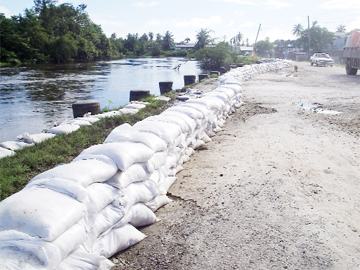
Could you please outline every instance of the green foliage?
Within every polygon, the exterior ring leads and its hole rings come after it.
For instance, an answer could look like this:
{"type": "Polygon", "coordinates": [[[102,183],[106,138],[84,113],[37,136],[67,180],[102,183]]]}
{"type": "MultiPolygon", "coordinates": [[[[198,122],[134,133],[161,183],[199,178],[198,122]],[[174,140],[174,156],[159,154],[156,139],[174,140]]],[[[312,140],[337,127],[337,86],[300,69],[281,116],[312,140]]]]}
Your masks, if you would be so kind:
{"type": "Polygon", "coordinates": [[[258,41],[255,46],[255,54],[259,56],[266,57],[271,57],[273,47],[272,43],[270,43],[269,39],[267,39],[263,41],[258,41]]]}
{"type": "Polygon", "coordinates": [[[211,38],[210,33],[214,31],[210,30],[209,30],[201,28],[197,33],[196,37],[197,41],[195,45],[195,49],[198,50],[204,48],[205,46],[213,43],[215,39],[211,38]]]}
{"type": "Polygon", "coordinates": [[[199,61],[202,69],[205,70],[217,70],[221,67],[223,66],[227,66],[230,64],[231,60],[230,53],[229,55],[230,48],[228,44],[224,42],[217,44],[214,48],[210,47],[206,47],[198,50],[195,54],[195,58],[199,61]]]}
{"type": "MultiPolygon", "coordinates": [[[[0,159],[0,201],[20,190],[35,176],[40,173],[50,169],[59,164],[64,163],[69,163],[73,159],[80,154],[81,151],[93,145],[99,144],[103,143],[105,139],[114,128],[124,123],[128,123],[132,125],[141,120],[149,116],[159,114],[172,104],[163,101],[155,100],[152,96],[143,100],[151,103],[144,108],[134,115],[123,115],[103,118],[97,122],[90,126],[83,126],[76,131],[68,134],[60,135],[29,147],[18,150],[14,156],[7,157],[0,159]]],[[[173,98],[175,98],[174,92],[170,92],[165,95],[173,98]]]]}
{"type": "MultiPolygon", "coordinates": [[[[316,21],[314,21],[310,30],[310,48],[312,52],[321,51],[323,51],[333,44],[333,42],[334,34],[324,27],[323,28],[318,25],[316,21]]],[[[309,51],[308,40],[308,30],[304,30],[303,32],[302,30],[300,37],[297,41],[304,49],[307,53],[309,51]]]]}

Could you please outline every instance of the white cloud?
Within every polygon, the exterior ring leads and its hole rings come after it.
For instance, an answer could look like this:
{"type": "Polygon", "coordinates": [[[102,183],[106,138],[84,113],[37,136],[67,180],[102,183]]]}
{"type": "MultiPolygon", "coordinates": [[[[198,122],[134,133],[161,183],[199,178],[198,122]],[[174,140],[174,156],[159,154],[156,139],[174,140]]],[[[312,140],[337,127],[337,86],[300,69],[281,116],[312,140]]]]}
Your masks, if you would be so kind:
{"type": "Polygon", "coordinates": [[[214,16],[207,19],[198,18],[194,18],[190,20],[182,21],[173,21],[173,25],[177,27],[195,27],[206,28],[212,25],[217,24],[222,22],[222,20],[221,16],[214,16]]]}
{"type": "Polygon", "coordinates": [[[274,28],[264,31],[260,31],[259,38],[258,40],[265,40],[266,36],[270,38],[272,42],[278,39],[283,39],[285,40],[290,39],[294,39],[294,36],[290,33],[287,31],[282,30],[278,28],[274,28]]]}
{"type": "Polygon", "coordinates": [[[233,21],[229,22],[225,27],[229,27],[233,26],[235,22],[233,21]]]}
{"type": "Polygon", "coordinates": [[[257,4],[253,2],[255,1],[238,0],[213,0],[211,1],[221,2],[232,3],[236,4],[249,5],[257,5],[257,4]]]}
{"type": "Polygon", "coordinates": [[[320,8],[331,9],[355,9],[359,8],[360,10],[360,2],[357,0],[331,0],[325,2],[319,6],[320,8]]]}
{"type": "Polygon", "coordinates": [[[136,7],[141,8],[153,6],[160,4],[158,3],[160,2],[154,1],[147,3],[141,2],[139,2],[132,4],[136,7]]]}
{"type": "Polygon", "coordinates": [[[263,3],[263,4],[267,6],[272,9],[282,9],[286,7],[289,7],[290,5],[289,3],[280,1],[273,0],[269,0],[263,3]]]}
{"type": "Polygon", "coordinates": [[[243,28],[249,28],[254,26],[256,24],[252,22],[247,22],[242,24],[238,27],[243,28]]]}
{"type": "Polygon", "coordinates": [[[347,27],[346,25],[346,30],[349,31],[356,29],[359,29],[360,27],[360,16],[359,16],[354,19],[356,20],[353,20],[347,27]]]}
{"type": "Polygon", "coordinates": [[[4,13],[5,17],[10,18],[11,14],[10,16],[10,10],[9,10],[6,8],[2,6],[0,6],[0,13],[4,13]]]}
{"type": "Polygon", "coordinates": [[[242,11],[238,11],[238,10],[233,13],[237,16],[243,16],[244,14],[244,12],[242,11]]]}

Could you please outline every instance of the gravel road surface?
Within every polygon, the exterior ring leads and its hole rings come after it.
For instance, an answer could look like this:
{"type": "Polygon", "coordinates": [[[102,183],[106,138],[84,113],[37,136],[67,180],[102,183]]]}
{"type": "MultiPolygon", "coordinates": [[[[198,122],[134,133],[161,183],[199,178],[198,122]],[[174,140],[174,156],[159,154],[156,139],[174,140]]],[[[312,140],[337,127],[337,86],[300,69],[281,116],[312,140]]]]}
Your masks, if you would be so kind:
{"type": "MultiPolygon", "coordinates": [[[[258,75],[243,84],[244,105],[229,117],[224,128],[202,150],[198,150],[184,166],[184,170],[177,175],[178,179],[168,192],[173,202],[158,210],[156,214],[162,221],[141,229],[148,236],[142,242],[114,256],[112,260],[116,265],[115,269],[285,269],[360,269],[360,76],[347,76],[343,67],[318,67],[302,62],[296,64],[299,68],[297,73],[291,67],[281,71],[258,75]],[[314,105],[316,110],[308,109],[314,105]]],[[[215,89],[214,83],[202,83],[198,89],[215,89]]]]}

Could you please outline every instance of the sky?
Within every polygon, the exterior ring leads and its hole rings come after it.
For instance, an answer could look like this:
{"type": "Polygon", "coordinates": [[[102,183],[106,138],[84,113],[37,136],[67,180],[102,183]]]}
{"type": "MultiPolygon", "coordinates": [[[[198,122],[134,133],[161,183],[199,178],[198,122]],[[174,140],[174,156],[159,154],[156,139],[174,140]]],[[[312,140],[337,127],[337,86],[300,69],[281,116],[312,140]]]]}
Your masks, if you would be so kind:
{"type": "MultiPolygon", "coordinates": [[[[308,25],[308,17],[311,25],[313,21],[317,21],[319,26],[325,27],[330,31],[335,31],[340,24],[345,25],[347,31],[360,27],[360,0],[293,0],[289,1],[275,0],[180,0],[176,1],[154,0],[59,0],[57,4],[70,3],[76,7],[81,4],[87,4],[86,10],[93,22],[100,25],[108,38],[113,32],[118,37],[126,37],[128,33],[141,35],[150,32],[163,34],[169,30],[173,35],[175,42],[180,42],[190,37],[190,42],[196,42],[196,34],[203,28],[211,31],[210,35],[218,41],[228,41],[240,32],[243,36],[244,40],[248,39],[250,44],[254,44],[259,29],[258,41],[268,38],[272,41],[279,39],[295,39],[292,33],[293,25],[301,24],[306,29],[308,25]]],[[[0,13],[4,13],[7,18],[13,15],[24,14],[24,9],[34,7],[33,0],[0,0],[0,13]]]]}

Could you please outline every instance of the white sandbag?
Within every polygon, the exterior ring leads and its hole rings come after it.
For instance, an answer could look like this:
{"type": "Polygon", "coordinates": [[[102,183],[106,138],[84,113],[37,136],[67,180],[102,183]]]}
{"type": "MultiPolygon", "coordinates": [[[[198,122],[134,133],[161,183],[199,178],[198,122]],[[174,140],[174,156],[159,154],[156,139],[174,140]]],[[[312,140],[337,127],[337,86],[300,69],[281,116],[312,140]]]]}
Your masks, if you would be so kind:
{"type": "Polygon", "coordinates": [[[164,151],[167,146],[165,142],[160,138],[154,134],[141,132],[137,130],[128,124],[126,123],[116,128],[109,134],[104,143],[121,142],[125,141],[130,142],[135,142],[142,143],[149,147],[155,152],[160,151],[164,151]]]}
{"type": "Polygon", "coordinates": [[[130,108],[121,108],[123,109],[119,109],[119,112],[123,114],[134,114],[138,113],[139,110],[138,109],[130,108]]]}
{"type": "Polygon", "coordinates": [[[130,103],[125,106],[123,107],[126,109],[138,109],[136,110],[142,109],[146,107],[146,104],[142,103],[130,103]]]}
{"type": "Polygon", "coordinates": [[[91,126],[92,124],[92,123],[84,119],[80,119],[76,118],[76,119],[71,120],[70,119],[69,124],[83,126],[91,126]]]}
{"type": "Polygon", "coordinates": [[[144,204],[148,207],[154,212],[156,211],[163,206],[173,201],[165,195],[160,195],[158,196],[157,196],[150,201],[144,204]]]}
{"type": "Polygon", "coordinates": [[[103,182],[107,180],[113,176],[118,170],[116,164],[109,158],[105,158],[103,161],[94,159],[85,160],[81,160],[67,164],[57,166],[34,177],[29,183],[29,184],[34,181],[45,178],[46,179],[57,178],[64,179],[75,182],[79,184],[84,187],[96,182],[103,182]]]}
{"type": "Polygon", "coordinates": [[[155,215],[153,211],[144,204],[142,203],[137,203],[130,209],[129,213],[128,213],[124,216],[124,220],[135,227],[140,227],[150,225],[160,221],[155,215]]]}
{"type": "Polygon", "coordinates": [[[223,100],[217,97],[211,96],[205,96],[199,99],[188,101],[189,104],[193,103],[198,104],[196,103],[205,105],[208,109],[216,112],[217,111],[221,111],[225,109],[225,104],[223,100]]]}
{"type": "Polygon", "coordinates": [[[119,170],[115,175],[105,182],[108,184],[119,189],[121,189],[125,188],[130,184],[134,182],[137,182],[145,180],[149,177],[149,172],[148,172],[144,163],[136,163],[132,165],[125,171],[124,172],[119,170]]]}
{"type": "Polygon", "coordinates": [[[160,168],[156,170],[150,174],[148,180],[152,181],[156,183],[158,183],[166,178],[165,170],[163,170],[160,166],[160,168]]]}
{"type": "Polygon", "coordinates": [[[166,111],[175,112],[180,112],[185,114],[191,118],[194,119],[202,119],[203,117],[202,113],[194,109],[188,107],[184,107],[184,106],[179,105],[167,109],[166,111]]]}
{"type": "Polygon", "coordinates": [[[87,193],[85,188],[79,184],[75,182],[69,180],[53,178],[47,179],[49,178],[39,178],[41,179],[34,180],[28,183],[25,187],[25,189],[40,188],[45,188],[64,194],[69,196],[79,201],[80,202],[84,202],[87,198],[87,193]]]}
{"type": "Polygon", "coordinates": [[[123,190],[123,196],[114,202],[114,205],[124,208],[124,212],[127,213],[131,207],[135,204],[140,202],[145,203],[149,201],[155,197],[159,195],[157,184],[154,182],[149,180],[145,180],[147,181],[133,183],[129,185],[126,189],[123,190]]]}
{"type": "Polygon", "coordinates": [[[193,133],[195,129],[197,124],[195,120],[187,115],[183,113],[182,112],[165,110],[164,112],[160,114],[162,116],[166,116],[174,118],[179,118],[185,122],[188,125],[189,131],[187,132],[192,133],[193,133]]]}
{"type": "Polygon", "coordinates": [[[56,134],[58,135],[70,133],[75,131],[81,127],[78,125],[69,124],[65,124],[63,125],[57,126],[52,128],[47,131],[47,133],[56,134]]]}
{"type": "Polygon", "coordinates": [[[84,117],[78,117],[74,119],[79,120],[83,120],[87,121],[91,123],[94,123],[100,120],[98,117],[90,115],[88,116],[85,115],[84,117]]]}
{"type": "Polygon", "coordinates": [[[38,257],[33,254],[29,252],[19,250],[13,247],[7,248],[0,248],[0,269],[3,270],[48,270],[47,266],[45,266],[43,262],[40,261],[38,257]]]}
{"type": "Polygon", "coordinates": [[[103,112],[105,113],[95,115],[95,117],[99,118],[99,119],[103,118],[108,117],[118,116],[122,114],[122,112],[118,111],[110,111],[108,112],[103,112]]]}
{"type": "Polygon", "coordinates": [[[124,216],[124,210],[117,207],[112,204],[109,204],[97,215],[95,220],[93,224],[89,229],[88,237],[87,238],[83,245],[86,249],[86,250],[90,252],[94,243],[99,237],[101,234],[111,228],[121,220],[122,220],[124,216]]]}
{"type": "Polygon", "coordinates": [[[55,264],[59,265],[61,261],[63,261],[68,255],[79,247],[87,238],[86,225],[84,220],[81,220],[68,229],[68,230],[58,237],[58,238],[51,242],[59,251],[60,256],[61,260],[60,261],[55,264]]]}
{"type": "Polygon", "coordinates": [[[115,266],[112,262],[105,257],[104,256],[100,256],[96,254],[86,252],[83,248],[80,247],[69,255],[66,259],[61,262],[55,270],[109,270],[115,266]]]}
{"type": "Polygon", "coordinates": [[[15,152],[11,150],[0,147],[0,158],[2,158],[16,154],[15,153],[15,152]]]}
{"type": "Polygon", "coordinates": [[[32,146],[33,144],[34,143],[30,143],[15,141],[7,141],[0,143],[0,147],[10,150],[19,150],[23,148],[28,146],[32,146]]]}
{"type": "Polygon", "coordinates": [[[139,131],[152,133],[158,136],[165,141],[168,145],[172,145],[176,137],[177,138],[181,133],[181,129],[179,125],[171,123],[158,121],[141,121],[136,123],[133,127],[139,131]]]}
{"type": "Polygon", "coordinates": [[[146,237],[143,233],[139,231],[133,226],[129,224],[125,225],[111,230],[95,242],[93,248],[93,253],[98,254],[105,257],[110,257],[118,252],[123,250],[131,246],[136,244],[141,241],[146,237]]]}
{"type": "Polygon", "coordinates": [[[16,137],[20,140],[29,143],[39,143],[45,140],[52,138],[56,136],[56,134],[46,133],[33,134],[31,135],[28,133],[26,132],[16,137]]]}
{"type": "Polygon", "coordinates": [[[158,184],[158,187],[160,195],[166,195],[168,191],[171,186],[176,180],[178,178],[174,177],[167,177],[166,179],[158,184]]]}
{"type": "Polygon", "coordinates": [[[24,189],[7,198],[0,203],[0,231],[7,230],[16,230],[27,234],[31,236],[40,238],[47,241],[52,241],[58,237],[85,216],[85,205],[66,195],[44,188],[32,188],[30,189],[24,189]]]}
{"type": "MultiPolygon", "coordinates": [[[[160,152],[157,152],[146,162],[145,163],[147,169],[149,173],[151,173],[158,169],[163,165],[164,165],[166,161],[168,156],[167,152],[163,151],[158,151],[160,152]]],[[[142,180],[144,180],[143,178],[142,180]]]]}
{"type": "Polygon", "coordinates": [[[191,145],[189,146],[196,150],[197,149],[201,146],[205,144],[206,143],[202,140],[198,139],[191,145]]]}
{"type": "Polygon", "coordinates": [[[189,127],[186,122],[182,119],[178,117],[169,116],[162,114],[159,115],[147,117],[145,120],[142,121],[157,121],[171,123],[179,125],[181,127],[181,131],[184,133],[190,132],[189,131],[189,127]]]}
{"type": "Polygon", "coordinates": [[[55,245],[46,241],[41,240],[36,237],[32,237],[25,233],[14,230],[9,230],[5,231],[0,231],[0,263],[5,260],[5,266],[7,258],[2,258],[6,254],[11,258],[7,264],[14,264],[14,270],[21,264],[16,265],[16,262],[12,259],[20,256],[19,260],[24,254],[30,254],[31,259],[30,265],[37,265],[37,262],[40,261],[40,265],[47,267],[44,269],[54,269],[62,260],[61,256],[60,251],[55,245]],[[13,250],[13,255],[9,254],[9,250],[13,250]]]}
{"type": "Polygon", "coordinates": [[[83,159],[88,159],[92,155],[104,155],[112,159],[117,165],[119,170],[125,171],[132,165],[136,163],[146,162],[148,160],[154,155],[154,151],[145,145],[141,143],[125,142],[120,142],[118,143],[108,143],[95,145],[88,148],[82,151],[78,157],[73,160],[75,161],[83,159]]]}
{"type": "Polygon", "coordinates": [[[103,183],[95,183],[90,185],[86,188],[88,195],[88,199],[86,203],[87,212],[86,215],[86,221],[89,226],[92,226],[98,214],[108,205],[118,198],[123,195],[121,191],[107,184],[103,183]]]}
{"type": "Polygon", "coordinates": [[[177,165],[176,167],[169,170],[168,170],[167,174],[169,177],[173,177],[178,173],[184,169],[181,165],[177,165]]]}
{"type": "Polygon", "coordinates": [[[171,100],[171,98],[163,96],[157,96],[159,97],[155,97],[154,100],[158,100],[165,101],[167,102],[171,100]]]}

